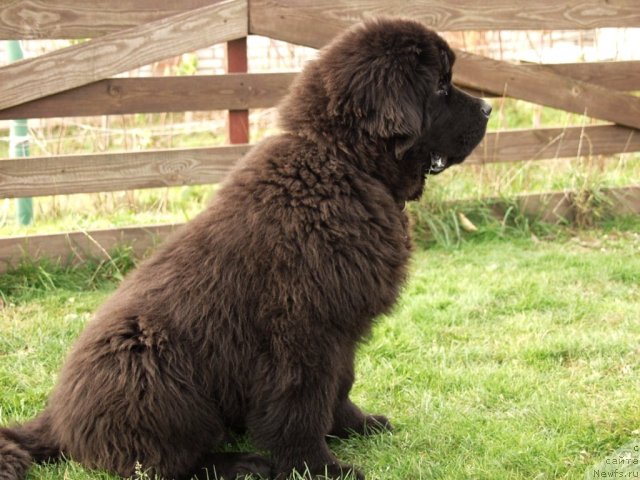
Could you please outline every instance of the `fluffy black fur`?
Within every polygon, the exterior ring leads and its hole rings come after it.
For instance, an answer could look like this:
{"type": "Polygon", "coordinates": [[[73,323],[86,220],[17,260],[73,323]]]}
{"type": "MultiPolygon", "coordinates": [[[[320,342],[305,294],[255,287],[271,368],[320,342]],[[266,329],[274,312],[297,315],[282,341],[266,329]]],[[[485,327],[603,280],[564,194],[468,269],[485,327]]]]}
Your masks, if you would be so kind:
{"type": "Polygon", "coordinates": [[[454,55],[443,39],[417,22],[380,18],[352,28],[321,51],[318,59],[307,66],[280,107],[283,133],[260,143],[240,162],[208,208],[171,237],[125,281],[96,314],[69,354],[43,414],[24,425],[0,430],[0,480],[23,480],[30,463],[64,455],[85,465],[131,476],[136,464],[166,478],[185,478],[207,467],[228,479],[249,472],[285,479],[295,469],[337,477],[349,469],[362,478],[355,468],[341,464],[327,446],[326,435],[362,434],[391,427],[386,417],[366,415],[349,400],[356,346],[370,330],[376,317],[393,307],[406,274],[411,245],[403,204],[420,196],[426,177],[464,159],[484,136],[489,107],[450,85],[454,55]],[[271,456],[214,453],[230,431],[247,429],[255,443],[271,456]]]}

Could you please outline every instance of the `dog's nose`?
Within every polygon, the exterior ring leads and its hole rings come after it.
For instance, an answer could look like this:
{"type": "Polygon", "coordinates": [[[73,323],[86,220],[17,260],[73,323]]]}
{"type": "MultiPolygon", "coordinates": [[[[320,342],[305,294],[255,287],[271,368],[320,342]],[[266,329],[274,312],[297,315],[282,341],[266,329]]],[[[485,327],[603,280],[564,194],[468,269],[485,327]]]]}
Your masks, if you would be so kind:
{"type": "Polygon", "coordinates": [[[488,119],[492,111],[492,105],[487,102],[483,100],[482,99],[481,107],[481,111],[485,116],[488,119]]]}

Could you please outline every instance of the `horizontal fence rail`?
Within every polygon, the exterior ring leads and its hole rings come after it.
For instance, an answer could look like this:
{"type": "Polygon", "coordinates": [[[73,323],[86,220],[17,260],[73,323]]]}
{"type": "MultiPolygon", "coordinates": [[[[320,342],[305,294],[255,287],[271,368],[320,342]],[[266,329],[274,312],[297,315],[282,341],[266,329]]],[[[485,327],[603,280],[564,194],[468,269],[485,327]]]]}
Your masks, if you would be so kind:
{"type": "MultiPolygon", "coordinates": [[[[297,73],[266,73],[139,78],[113,78],[103,80],[31,101],[0,111],[0,119],[39,118],[171,112],[267,108],[276,106],[286,93],[297,73]]],[[[599,86],[622,91],[640,90],[640,61],[624,61],[620,62],[603,62],[535,65],[526,64],[516,65],[515,69],[529,75],[550,71],[560,75],[599,86]]],[[[494,98],[500,96],[477,88],[462,87],[473,94],[494,98]]]]}
{"type": "MultiPolygon", "coordinates": [[[[562,2],[551,0],[539,0],[535,2],[499,0],[488,3],[482,0],[467,0],[463,2],[452,2],[448,0],[363,0],[356,2],[348,0],[250,0],[252,22],[259,18],[262,24],[275,23],[281,17],[302,21],[295,34],[304,34],[304,22],[315,21],[317,29],[329,29],[329,34],[333,35],[339,32],[334,22],[323,22],[327,18],[338,19],[345,23],[375,15],[402,15],[420,20],[434,29],[454,31],[467,30],[484,30],[587,29],[607,27],[640,27],[640,17],[636,0],[573,0],[562,2]]],[[[0,39],[48,39],[93,38],[217,3],[213,0],[60,0],[45,2],[30,0],[14,0],[0,4],[0,39]]]]}
{"type": "Polygon", "coordinates": [[[126,190],[132,189],[214,183],[221,181],[240,157],[248,150],[249,146],[222,146],[216,147],[117,153],[34,157],[0,160],[0,197],[17,197],[126,190]]]}
{"type": "Polygon", "coordinates": [[[478,30],[556,30],[589,29],[607,27],[640,27],[640,13],[636,0],[621,0],[614,2],[606,0],[572,0],[561,2],[553,0],[525,1],[499,0],[488,3],[481,0],[469,0],[454,2],[447,0],[363,0],[355,2],[350,0],[318,0],[311,2],[307,0],[250,0],[250,32],[304,45],[318,45],[318,38],[330,39],[352,24],[377,15],[399,15],[418,20],[434,29],[443,31],[478,30]]]}
{"type": "Polygon", "coordinates": [[[0,111],[0,119],[65,117],[143,113],[177,112],[259,108],[273,107],[285,95],[290,84],[295,77],[296,73],[269,73],[265,74],[234,74],[207,76],[154,77],[148,78],[111,78],[42,98],[0,111]]]}
{"type": "MultiPolygon", "coordinates": [[[[72,262],[81,262],[91,257],[109,261],[109,252],[118,246],[128,246],[136,255],[140,256],[159,243],[168,235],[180,228],[183,224],[168,224],[87,231],[0,238],[0,273],[18,265],[22,258],[34,259],[47,258],[55,261],[72,262]]],[[[515,204],[523,213],[540,217],[546,221],[571,220],[578,215],[579,203],[572,192],[554,192],[549,193],[521,195],[507,204],[501,199],[486,199],[486,202],[497,216],[504,216],[511,205],[515,204]]],[[[609,208],[622,214],[640,214],[640,186],[606,189],[600,192],[602,199],[608,203],[609,208]]]]}
{"type": "Polygon", "coordinates": [[[134,27],[216,3],[210,0],[73,0],[38,1],[33,0],[11,0],[0,3],[0,39],[77,39],[92,38],[134,27]]]}
{"type": "Polygon", "coordinates": [[[612,125],[598,125],[596,126],[510,130],[487,133],[483,141],[472,153],[465,163],[470,164],[540,160],[562,158],[573,158],[581,156],[604,155],[640,151],[640,132],[634,129],[612,125]]]}
{"type": "MultiPolygon", "coordinates": [[[[218,147],[162,150],[135,152],[35,157],[0,160],[0,198],[96,192],[159,187],[215,183],[221,181],[240,157],[250,149],[250,144],[218,147]]],[[[479,164],[525,160],[537,160],[631,152],[640,150],[640,133],[633,129],[611,125],[517,130],[489,133],[464,164],[479,164]]]]}
{"type": "Polygon", "coordinates": [[[23,258],[39,259],[44,258],[67,262],[76,262],[83,261],[89,258],[101,258],[106,260],[110,258],[108,252],[119,246],[129,246],[136,254],[141,255],[156,245],[164,238],[181,225],[153,225],[141,227],[130,227],[77,232],[69,232],[54,234],[44,234],[16,237],[0,238],[0,273],[14,266],[23,258]]]}

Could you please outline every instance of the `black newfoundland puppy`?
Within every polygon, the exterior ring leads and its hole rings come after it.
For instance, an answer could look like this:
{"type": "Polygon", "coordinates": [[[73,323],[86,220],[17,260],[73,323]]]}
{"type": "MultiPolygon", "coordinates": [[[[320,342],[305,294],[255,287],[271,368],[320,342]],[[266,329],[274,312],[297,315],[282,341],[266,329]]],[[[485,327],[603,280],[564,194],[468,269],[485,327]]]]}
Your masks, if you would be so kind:
{"type": "Polygon", "coordinates": [[[354,378],[354,353],[359,342],[368,334],[376,317],[392,308],[404,279],[411,248],[404,204],[421,196],[426,176],[463,160],[483,138],[491,106],[456,89],[450,82],[454,55],[443,39],[416,21],[379,19],[354,27],[334,41],[300,75],[280,109],[283,133],[260,143],[235,168],[209,208],[167,240],[152,257],[140,265],[100,309],[77,341],[60,374],[43,414],[23,425],[0,430],[0,480],[23,480],[30,463],[65,456],[86,465],[130,477],[137,466],[165,478],[188,478],[206,468],[227,479],[251,473],[273,478],[287,478],[294,469],[312,476],[339,477],[350,470],[356,478],[364,478],[355,468],[340,463],[327,446],[327,435],[364,434],[391,427],[386,417],[364,414],[348,397],[354,378]],[[248,453],[219,453],[230,432],[246,430],[271,459],[248,453]]]}

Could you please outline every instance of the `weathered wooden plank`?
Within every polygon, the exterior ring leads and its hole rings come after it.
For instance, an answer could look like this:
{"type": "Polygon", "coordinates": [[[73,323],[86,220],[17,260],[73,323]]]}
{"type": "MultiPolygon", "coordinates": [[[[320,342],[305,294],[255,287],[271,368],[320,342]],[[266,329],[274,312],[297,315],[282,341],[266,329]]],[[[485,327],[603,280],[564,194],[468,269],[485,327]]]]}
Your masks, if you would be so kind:
{"type": "Polygon", "coordinates": [[[592,62],[557,64],[543,64],[541,65],[529,64],[518,65],[518,68],[532,72],[549,71],[581,81],[605,87],[609,89],[624,91],[635,91],[640,90],[640,61],[609,61],[607,62],[592,62]]]}
{"type": "Polygon", "coordinates": [[[119,246],[129,245],[138,257],[142,256],[159,243],[162,239],[181,226],[181,224],[169,224],[167,225],[151,225],[143,227],[129,227],[114,229],[106,229],[78,232],[71,232],[0,238],[0,273],[18,264],[22,258],[37,259],[45,258],[64,263],[83,261],[90,257],[108,261],[110,251],[119,246]]]}
{"type": "Polygon", "coordinates": [[[169,57],[200,48],[246,36],[247,32],[247,0],[226,0],[220,2],[122,31],[106,35],[90,41],[46,54],[36,58],[11,64],[0,69],[0,109],[6,108],[93,82],[169,57]]]}
{"type": "MultiPolygon", "coordinates": [[[[373,0],[357,2],[325,0],[313,2],[302,0],[293,1],[251,0],[252,18],[257,22],[268,24],[282,15],[295,18],[318,18],[321,28],[323,16],[341,19],[362,18],[376,14],[403,15],[418,18],[434,28],[442,30],[523,29],[573,29],[607,27],[640,27],[637,5],[633,0],[610,2],[603,0],[574,0],[570,2],[557,2],[550,0],[532,2],[504,0],[488,4],[479,0],[454,3],[443,0],[397,0],[391,1],[373,0]]],[[[120,0],[116,2],[109,0],[8,0],[0,4],[0,39],[21,39],[92,38],[139,25],[214,3],[213,0],[120,0]]]]}
{"type": "Polygon", "coordinates": [[[559,128],[549,128],[516,130],[488,133],[485,138],[468,159],[466,163],[482,163],[507,162],[561,158],[595,155],[607,155],[640,151],[640,132],[634,129],[612,125],[559,128]]]}
{"type": "MultiPolygon", "coordinates": [[[[214,183],[222,180],[235,163],[252,146],[246,145],[191,149],[82,155],[73,155],[0,160],[0,198],[108,191],[169,186],[214,183]]],[[[640,135],[633,129],[610,125],[597,126],[506,131],[489,133],[467,162],[471,164],[570,157],[640,151],[640,135]]]]}
{"type": "MultiPolygon", "coordinates": [[[[115,78],[103,80],[52,95],[0,111],[0,119],[65,117],[141,113],[175,112],[209,110],[239,110],[255,108],[267,108],[275,106],[287,92],[297,73],[282,73],[233,74],[227,75],[174,77],[138,78],[115,78]]],[[[516,65],[521,69],[534,72],[549,69],[556,73],[616,90],[640,90],[640,61],[624,61],[620,62],[604,62],[538,65],[516,65]]],[[[498,95],[467,88],[469,93],[490,98],[498,95]]]]}
{"type": "Polygon", "coordinates": [[[35,118],[169,112],[262,108],[272,107],[285,95],[296,73],[267,73],[265,74],[235,74],[208,76],[139,78],[115,78],[103,80],[29,102],[0,111],[0,119],[35,118]]]}
{"type": "Polygon", "coordinates": [[[603,191],[611,205],[614,212],[618,215],[636,215],[640,214],[640,185],[636,185],[625,188],[614,188],[604,189],[603,191]]]}
{"type": "Polygon", "coordinates": [[[215,3],[217,0],[148,0],[60,0],[53,1],[39,0],[5,0],[0,3],[0,39],[56,39],[91,38],[133,27],[215,3]]]}
{"type": "Polygon", "coordinates": [[[585,29],[605,27],[640,27],[640,9],[636,0],[620,0],[613,2],[606,0],[571,0],[564,2],[549,0],[533,2],[525,0],[499,0],[488,2],[481,0],[469,0],[453,2],[448,0],[362,0],[355,2],[348,0],[317,0],[313,2],[306,0],[251,0],[250,32],[305,45],[319,47],[342,30],[355,22],[378,15],[399,15],[416,19],[437,30],[443,31],[472,30],[585,29]]]}
{"type": "MultiPolygon", "coordinates": [[[[89,257],[100,258],[108,261],[107,253],[117,246],[130,245],[138,256],[145,254],[165,237],[180,227],[182,224],[170,224],[77,232],[0,238],[0,273],[16,265],[23,258],[35,259],[46,258],[64,262],[82,261],[89,257]]],[[[515,202],[521,211],[527,215],[536,217],[548,222],[572,221],[576,216],[575,192],[565,191],[536,194],[527,194],[515,198],[515,202]]],[[[640,185],[626,187],[604,189],[599,192],[608,199],[608,209],[617,214],[640,214],[640,185]]],[[[487,204],[491,205],[496,214],[503,218],[507,207],[501,199],[487,199],[487,204]]]]}
{"type": "MultiPolygon", "coordinates": [[[[513,64],[514,67],[530,74],[535,74],[541,72],[550,72],[576,80],[607,88],[608,90],[631,91],[640,91],[640,61],[605,61],[603,62],[590,62],[555,64],[532,64],[528,63],[518,64],[513,64]]],[[[489,92],[481,92],[468,87],[464,88],[471,93],[488,98],[500,96],[489,92]]]]}
{"type": "MultiPolygon", "coordinates": [[[[570,190],[556,192],[534,193],[519,195],[513,201],[507,202],[502,198],[485,199],[486,204],[491,207],[493,213],[500,218],[504,218],[509,208],[515,203],[522,214],[549,223],[574,222],[580,218],[583,200],[579,197],[586,192],[578,192],[570,190]]],[[[606,208],[612,215],[635,215],[640,214],[640,184],[625,187],[605,188],[598,191],[599,198],[605,199],[606,208]]]]}
{"type": "MultiPolygon", "coordinates": [[[[546,69],[523,69],[516,65],[457,50],[458,59],[454,71],[454,81],[462,86],[500,96],[505,95],[593,117],[640,129],[640,98],[610,90],[606,88],[573,79],[546,69]]],[[[315,10],[317,3],[310,17],[301,0],[287,0],[287,7],[272,0],[254,0],[250,24],[251,33],[270,36],[274,38],[317,48],[323,45],[339,32],[360,18],[339,15],[342,10],[331,13],[330,5],[324,5],[324,12],[315,10]],[[294,3],[299,9],[290,9],[294,3]],[[279,12],[275,17],[273,12],[279,12]]],[[[527,11],[527,7],[520,5],[520,10],[527,11]]],[[[389,6],[395,2],[384,2],[389,6]]],[[[410,17],[419,18],[416,13],[410,17]]],[[[408,12],[403,5],[403,13],[408,12]]]]}
{"type": "Polygon", "coordinates": [[[457,51],[457,63],[454,68],[454,80],[457,84],[499,95],[505,95],[548,106],[636,128],[640,128],[640,98],[569,78],[546,69],[528,70],[506,62],[491,59],[466,52],[457,51]]]}
{"type": "Polygon", "coordinates": [[[249,149],[248,145],[165,150],[137,152],[21,158],[0,160],[0,197],[17,197],[124,190],[128,189],[212,183],[221,181],[239,158],[249,149]]]}

